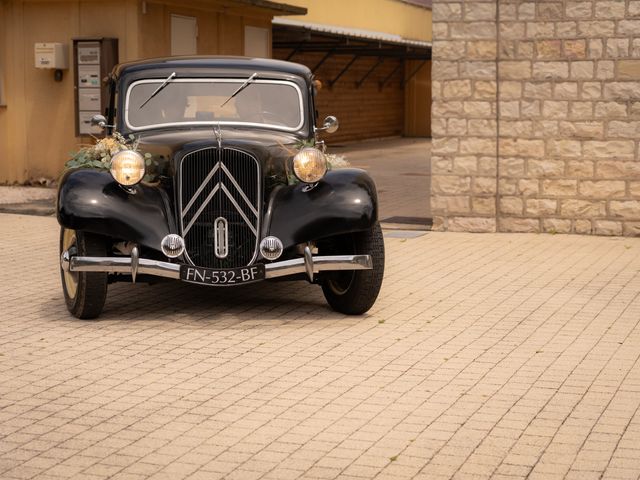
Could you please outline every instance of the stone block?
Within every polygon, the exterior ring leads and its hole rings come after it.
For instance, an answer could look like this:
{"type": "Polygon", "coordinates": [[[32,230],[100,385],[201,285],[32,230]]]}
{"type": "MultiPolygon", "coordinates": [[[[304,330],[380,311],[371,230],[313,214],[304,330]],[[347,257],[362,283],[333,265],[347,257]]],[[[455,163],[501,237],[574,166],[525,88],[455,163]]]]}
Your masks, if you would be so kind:
{"type": "Polygon", "coordinates": [[[629,192],[631,196],[636,197],[640,197],[640,181],[631,181],[633,182],[629,182],[629,192]]]}
{"type": "Polygon", "coordinates": [[[562,100],[570,100],[578,98],[578,82],[560,82],[554,85],[554,98],[562,100]]]}
{"type": "Polygon", "coordinates": [[[543,140],[515,139],[503,138],[505,139],[500,139],[500,154],[504,156],[515,156],[538,157],[544,157],[545,153],[545,146],[543,140]]]}
{"type": "Polygon", "coordinates": [[[499,231],[502,232],[531,233],[540,233],[540,222],[538,219],[528,218],[513,218],[508,217],[499,219],[499,231]]]}
{"type": "MultiPolygon", "coordinates": [[[[432,37],[440,39],[446,39],[450,38],[449,32],[449,28],[448,23],[444,22],[432,22],[432,37]]],[[[439,58],[437,52],[433,52],[433,58],[439,58]]]]}
{"type": "Polygon", "coordinates": [[[437,80],[456,79],[459,77],[458,62],[452,61],[442,60],[438,60],[434,59],[432,63],[432,80],[437,80]]]}
{"type": "Polygon", "coordinates": [[[567,18],[574,19],[586,19],[591,17],[592,13],[592,5],[593,5],[591,1],[567,1],[565,8],[565,14],[567,18]]]}
{"type": "Polygon", "coordinates": [[[577,180],[569,179],[560,179],[554,180],[548,179],[543,181],[543,195],[548,196],[572,196],[576,195],[577,191],[577,180]]]}
{"type": "Polygon", "coordinates": [[[536,179],[520,179],[517,183],[518,191],[521,195],[525,197],[534,195],[538,195],[539,191],[539,181],[536,179]]]}
{"type": "Polygon", "coordinates": [[[553,38],[555,35],[555,22],[549,22],[535,21],[533,22],[527,22],[526,27],[526,38],[553,38]]]}
{"type": "Polygon", "coordinates": [[[602,94],[602,88],[600,82],[583,82],[581,90],[581,99],[587,99],[591,100],[600,98],[602,94]]]}
{"type": "Polygon", "coordinates": [[[566,62],[533,62],[533,78],[541,80],[552,80],[567,79],[569,76],[569,64],[566,62]]]}
{"type": "Polygon", "coordinates": [[[640,236],[640,222],[624,222],[623,225],[623,235],[626,236],[634,236],[632,237],[640,236]]]}
{"type": "Polygon", "coordinates": [[[610,215],[622,217],[626,219],[640,219],[640,200],[624,200],[626,201],[611,200],[609,206],[610,215]]]}
{"type": "Polygon", "coordinates": [[[465,42],[461,40],[456,41],[444,40],[439,40],[434,38],[432,50],[434,58],[450,59],[461,58],[465,56],[465,42]]]}
{"type": "Polygon", "coordinates": [[[629,2],[628,11],[628,15],[631,16],[635,16],[640,17],[640,1],[638,0],[632,0],[629,2]]]}
{"type": "Polygon", "coordinates": [[[548,99],[552,97],[552,83],[548,82],[526,82],[524,85],[524,97],[532,99],[548,99]]]}
{"type": "Polygon", "coordinates": [[[549,233],[571,233],[571,220],[567,219],[553,218],[543,219],[543,231],[549,233]]]}
{"type": "Polygon", "coordinates": [[[447,123],[446,119],[438,118],[432,118],[431,125],[431,132],[433,136],[441,136],[447,134],[447,123]]]}
{"type": "Polygon", "coordinates": [[[480,157],[478,161],[478,173],[484,175],[496,175],[497,167],[496,169],[497,161],[496,157],[492,157],[480,157]]]}
{"type": "Polygon", "coordinates": [[[463,110],[464,114],[473,117],[493,117],[493,105],[491,102],[483,101],[465,101],[463,105],[463,110]]]}
{"type": "Polygon", "coordinates": [[[436,193],[454,195],[469,194],[471,190],[471,177],[466,176],[448,175],[434,175],[432,178],[432,191],[436,193]]]}
{"type": "Polygon", "coordinates": [[[634,159],[635,142],[631,140],[610,140],[606,141],[586,140],[583,144],[583,154],[588,157],[610,159],[634,159]]]}
{"type": "Polygon", "coordinates": [[[543,102],[542,115],[547,118],[560,119],[566,118],[568,114],[568,107],[569,103],[566,101],[559,101],[545,100],[543,102]]]}
{"type": "Polygon", "coordinates": [[[636,38],[632,40],[630,51],[630,56],[637,58],[640,57],[640,38],[636,38]]]}
{"type": "Polygon", "coordinates": [[[588,180],[584,180],[579,183],[579,192],[581,196],[592,198],[602,198],[625,197],[625,181],[605,180],[594,181],[588,180]]]}
{"type": "Polygon", "coordinates": [[[554,120],[538,120],[533,122],[534,130],[534,137],[541,137],[545,138],[554,137],[558,136],[559,130],[559,122],[554,120]]]}
{"type": "Polygon", "coordinates": [[[622,222],[619,222],[607,220],[595,220],[593,223],[593,232],[597,235],[607,235],[609,236],[622,235],[623,231],[623,226],[622,222]]]}
{"type": "Polygon", "coordinates": [[[478,176],[473,179],[473,195],[494,195],[496,192],[496,177],[482,177],[478,176]]]}
{"type": "Polygon", "coordinates": [[[497,120],[487,119],[470,119],[468,122],[468,134],[474,136],[488,136],[495,137],[497,134],[497,120]]]}
{"type": "Polygon", "coordinates": [[[495,197],[472,197],[472,212],[483,215],[495,215],[496,211],[495,197]]]}
{"type": "Polygon", "coordinates": [[[640,30],[640,19],[634,20],[629,19],[627,20],[620,20],[617,24],[617,34],[621,36],[632,35],[636,35],[640,30]]]}
{"type": "Polygon", "coordinates": [[[449,214],[463,214],[470,213],[471,210],[470,205],[470,197],[466,196],[449,196],[437,195],[432,198],[431,204],[432,212],[436,214],[444,215],[449,214]]]}
{"type": "Polygon", "coordinates": [[[520,101],[505,101],[503,102],[499,102],[500,119],[519,118],[520,116],[520,101]]]}
{"type": "Polygon", "coordinates": [[[500,177],[523,177],[525,174],[525,160],[521,158],[500,157],[498,161],[499,163],[500,177]]]}
{"type": "Polygon", "coordinates": [[[444,99],[453,99],[466,98],[470,97],[472,93],[472,89],[471,80],[466,79],[464,80],[451,80],[442,82],[442,95],[444,99]]]}
{"type": "Polygon", "coordinates": [[[451,136],[463,136],[468,133],[467,124],[467,120],[458,118],[450,118],[447,122],[447,134],[451,136]]]}
{"type": "Polygon", "coordinates": [[[572,102],[570,109],[570,117],[574,119],[590,119],[593,115],[593,102],[585,101],[580,102],[572,102]]]}
{"type": "Polygon", "coordinates": [[[440,155],[453,154],[458,151],[459,142],[458,138],[452,137],[442,137],[438,138],[434,138],[432,141],[432,155],[440,155]]]}
{"type": "Polygon", "coordinates": [[[521,103],[521,113],[523,117],[527,118],[536,117],[540,116],[540,112],[541,102],[538,100],[529,101],[523,100],[521,103]]]}
{"type": "Polygon", "coordinates": [[[557,38],[576,38],[578,35],[577,24],[573,21],[561,21],[555,23],[556,33],[557,38]]]}
{"type": "MultiPolygon", "coordinates": [[[[530,2],[524,1],[522,2],[518,2],[517,9],[517,18],[520,20],[531,20],[535,19],[535,2],[530,2]]],[[[500,10],[502,14],[503,5],[500,5],[500,10]]]]}
{"type": "Polygon", "coordinates": [[[613,82],[605,83],[604,88],[604,98],[608,99],[624,101],[633,100],[640,100],[640,80],[636,78],[636,81],[622,82],[613,82]]]}
{"type": "Polygon", "coordinates": [[[624,18],[625,16],[625,0],[609,0],[607,1],[595,1],[595,17],[603,19],[624,18]]]}
{"type": "Polygon", "coordinates": [[[640,59],[635,60],[621,60],[617,61],[618,80],[636,80],[640,79],[640,59]]]}
{"type": "Polygon", "coordinates": [[[579,35],[587,37],[613,37],[615,33],[616,22],[608,20],[595,20],[593,21],[579,21],[577,26],[579,35]]]}
{"type": "Polygon", "coordinates": [[[604,202],[574,199],[568,199],[564,200],[561,200],[560,207],[561,215],[568,217],[590,218],[597,217],[602,217],[606,215],[606,206],[604,202]]]}
{"type": "Polygon", "coordinates": [[[435,1],[437,2],[433,2],[432,10],[432,14],[433,22],[449,22],[453,20],[462,20],[462,3],[460,2],[451,3],[447,2],[435,1]]]}
{"type": "Polygon", "coordinates": [[[486,59],[495,59],[497,54],[497,46],[496,41],[485,40],[487,41],[473,41],[467,42],[467,49],[466,58],[473,60],[486,59]]]}
{"type": "Polygon", "coordinates": [[[627,57],[629,54],[629,39],[625,38],[610,38],[606,40],[606,53],[607,57],[612,58],[616,58],[627,57]]]}
{"type": "Polygon", "coordinates": [[[566,168],[566,173],[568,177],[588,178],[592,178],[594,175],[594,162],[587,160],[577,160],[573,161],[568,161],[566,168]]]}
{"type": "Polygon", "coordinates": [[[497,93],[496,81],[475,81],[475,87],[474,98],[478,99],[491,100],[495,100],[497,93]]]}
{"type": "Polygon", "coordinates": [[[488,155],[495,154],[496,150],[496,138],[467,137],[460,140],[460,153],[465,154],[481,154],[488,155]]]}
{"type": "Polygon", "coordinates": [[[530,177],[540,178],[545,177],[556,177],[564,175],[565,162],[561,160],[541,159],[528,159],[527,172],[530,177]]]}
{"type": "Polygon", "coordinates": [[[453,173],[463,175],[469,175],[477,173],[477,157],[473,156],[463,156],[459,157],[453,157],[453,173]]]}
{"type": "Polygon", "coordinates": [[[498,184],[498,190],[501,195],[518,195],[517,188],[517,184],[518,180],[514,178],[500,178],[498,184]]]}
{"type": "Polygon", "coordinates": [[[496,232],[496,225],[495,218],[477,217],[453,217],[448,219],[448,230],[455,232],[467,232],[488,233],[496,232]]]}
{"type": "Polygon", "coordinates": [[[547,143],[548,147],[548,151],[550,155],[557,157],[575,157],[581,155],[581,142],[576,140],[549,140],[547,143]]]}
{"type": "Polygon", "coordinates": [[[591,221],[587,220],[576,220],[575,223],[575,232],[581,234],[591,234],[592,232],[592,226],[591,221]]]}
{"type": "Polygon", "coordinates": [[[499,198],[499,212],[505,214],[509,214],[522,215],[523,211],[523,202],[522,198],[514,196],[503,196],[499,198]]]}
{"type": "Polygon", "coordinates": [[[517,81],[500,81],[500,94],[501,100],[516,100],[522,98],[522,83],[517,81]]]}
{"type": "Polygon", "coordinates": [[[434,118],[443,117],[460,117],[462,113],[463,105],[462,101],[452,101],[434,100],[432,104],[432,114],[434,118]]]}
{"type": "Polygon", "coordinates": [[[610,80],[615,78],[614,70],[614,62],[609,60],[601,60],[596,62],[596,71],[595,78],[601,80],[610,80]]]}
{"type": "Polygon", "coordinates": [[[519,80],[531,78],[532,66],[530,61],[500,61],[500,80],[519,80]]]}
{"type": "Polygon", "coordinates": [[[609,179],[640,179],[640,162],[631,161],[631,162],[607,160],[601,160],[596,163],[596,178],[609,179]]]}
{"type": "Polygon", "coordinates": [[[531,216],[545,216],[552,215],[556,213],[557,205],[557,200],[551,199],[526,199],[526,210],[525,214],[531,216]]]}
{"type": "Polygon", "coordinates": [[[492,21],[488,22],[449,22],[449,34],[452,39],[466,39],[470,40],[481,39],[496,39],[496,23],[492,21]]]}
{"type": "Polygon", "coordinates": [[[626,103],[620,102],[616,102],[609,101],[605,102],[597,102],[595,108],[595,116],[598,117],[606,118],[627,117],[627,107],[626,103]]]}
{"type": "Polygon", "coordinates": [[[582,39],[578,40],[564,40],[564,57],[573,60],[586,58],[586,41],[582,39]]]}
{"type": "Polygon", "coordinates": [[[444,217],[438,215],[434,215],[432,219],[432,231],[441,232],[446,231],[446,221],[444,217]]]}
{"type": "Polygon", "coordinates": [[[492,80],[496,78],[496,65],[495,61],[466,61],[460,63],[460,73],[462,77],[474,79],[492,80]]]}
{"type": "Polygon", "coordinates": [[[534,58],[535,45],[533,41],[519,41],[517,44],[517,58],[534,58]]]}
{"type": "Polygon", "coordinates": [[[562,56],[562,42],[559,40],[539,40],[535,42],[536,52],[536,59],[541,60],[559,60],[562,56]]]}
{"type": "Polygon", "coordinates": [[[597,59],[602,58],[604,49],[603,46],[603,41],[600,39],[589,39],[588,44],[588,58],[597,59]]]}
{"type": "Polygon", "coordinates": [[[490,20],[495,21],[496,17],[496,4],[493,2],[465,2],[464,15],[464,19],[468,21],[471,20],[475,21],[482,20],[490,20]]]}
{"type": "Polygon", "coordinates": [[[433,175],[441,174],[452,173],[453,167],[453,162],[452,158],[446,157],[437,157],[432,155],[431,160],[431,169],[433,175]]]}
{"type": "Polygon", "coordinates": [[[504,120],[500,122],[500,134],[504,137],[529,137],[533,135],[533,121],[512,121],[504,120]]]}
{"type": "Polygon", "coordinates": [[[604,122],[561,121],[559,124],[559,132],[563,137],[590,138],[597,138],[602,137],[604,130],[604,122]]]}
{"type": "Polygon", "coordinates": [[[631,138],[636,139],[640,138],[640,120],[632,121],[627,121],[613,120],[608,123],[608,127],[607,132],[610,137],[627,138],[631,138]]]}
{"type": "Polygon", "coordinates": [[[571,62],[570,67],[570,78],[578,80],[588,80],[594,78],[594,62],[590,60],[584,61],[577,61],[571,62]]]}

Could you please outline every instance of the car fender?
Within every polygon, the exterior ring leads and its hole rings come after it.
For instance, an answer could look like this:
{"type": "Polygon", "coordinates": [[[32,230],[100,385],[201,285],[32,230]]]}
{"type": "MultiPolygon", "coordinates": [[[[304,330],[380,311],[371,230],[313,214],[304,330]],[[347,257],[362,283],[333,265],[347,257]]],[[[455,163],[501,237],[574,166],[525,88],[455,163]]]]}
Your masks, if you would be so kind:
{"type": "Polygon", "coordinates": [[[363,169],[341,169],[328,172],[316,185],[300,183],[276,189],[271,195],[266,217],[267,234],[278,237],[286,248],[300,243],[352,232],[361,231],[371,228],[377,220],[378,216],[376,187],[374,181],[363,169]]]}
{"type": "Polygon", "coordinates": [[[129,193],[116,182],[108,171],[93,169],[69,170],[62,178],[59,186],[56,211],[59,224],[66,228],[94,233],[133,242],[159,251],[161,240],[172,231],[173,219],[165,191],[159,187],[141,184],[134,186],[129,193]]]}

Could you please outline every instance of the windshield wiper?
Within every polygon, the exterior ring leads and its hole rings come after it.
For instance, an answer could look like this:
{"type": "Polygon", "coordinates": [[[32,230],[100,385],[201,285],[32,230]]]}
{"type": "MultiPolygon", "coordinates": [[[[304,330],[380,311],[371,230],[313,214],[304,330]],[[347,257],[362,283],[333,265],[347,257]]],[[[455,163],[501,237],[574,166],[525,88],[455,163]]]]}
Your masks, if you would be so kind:
{"type": "Polygon", "coordinates": [[[176,72],[172,72],[158,88],[141,104],[139,108],[141,109],[153,98],[169,84],[176,76],[176,72]]]}
{"type": "Polygon", "coordinates": [[[256,79],[258,75],[257,72],[251,75],[233,94],[220,105],[220,107],[222,107],[237,95],[256,79]]]}

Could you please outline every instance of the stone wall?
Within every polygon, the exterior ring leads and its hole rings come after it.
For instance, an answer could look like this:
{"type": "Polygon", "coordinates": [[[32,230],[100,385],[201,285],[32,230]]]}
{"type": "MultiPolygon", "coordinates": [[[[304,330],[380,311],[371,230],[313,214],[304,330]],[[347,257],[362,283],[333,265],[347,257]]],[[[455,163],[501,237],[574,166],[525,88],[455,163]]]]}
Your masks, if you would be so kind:
{"type": "Polygon", "coordinates": [[[534,1],[433,1],[433,102],[432,203],[435,230],[589,233],[611,235],[640,235],[640,0],[534,1]]]}

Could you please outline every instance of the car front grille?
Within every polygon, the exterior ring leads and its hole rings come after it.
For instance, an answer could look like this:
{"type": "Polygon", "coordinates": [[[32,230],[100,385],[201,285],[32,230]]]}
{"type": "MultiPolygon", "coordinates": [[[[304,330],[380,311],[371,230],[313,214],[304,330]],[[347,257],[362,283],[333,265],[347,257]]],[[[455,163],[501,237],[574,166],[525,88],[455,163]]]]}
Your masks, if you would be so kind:
{"type": "Polygon", "coordinates": [[[188,261],[197,266],[216,268],[230,268],[250,265],[256,257],[259,238],[261,215],[261,184],[260,167],[256,158],[249,154],[232,148],[206,148],[189,153],[183,157],[179,169],[179,204],[181,232],[186,244],[186,256],[188,261]]]}

